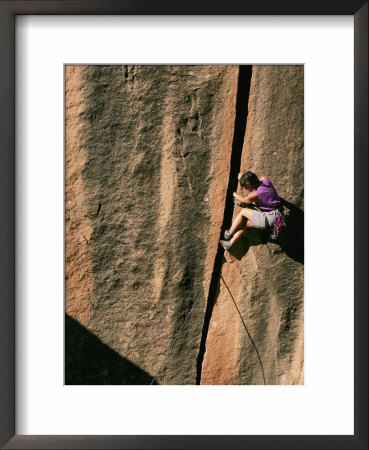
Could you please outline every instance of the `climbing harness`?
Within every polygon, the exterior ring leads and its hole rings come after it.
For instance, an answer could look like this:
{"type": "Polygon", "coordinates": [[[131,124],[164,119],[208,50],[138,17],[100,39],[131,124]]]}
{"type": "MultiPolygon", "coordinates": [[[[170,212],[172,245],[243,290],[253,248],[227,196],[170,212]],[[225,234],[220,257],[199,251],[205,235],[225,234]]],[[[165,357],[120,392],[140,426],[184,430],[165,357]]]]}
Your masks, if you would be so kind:
{"type": "Polygon", "coordinates": [[[284,221],[284,213],[282,207],[277,210],[277,215],[276,220],[272,229],[272,233],[270,234],[270,238],[273,240],[277,240],[282,230],[283,226],[285,226],[284,221]]]}

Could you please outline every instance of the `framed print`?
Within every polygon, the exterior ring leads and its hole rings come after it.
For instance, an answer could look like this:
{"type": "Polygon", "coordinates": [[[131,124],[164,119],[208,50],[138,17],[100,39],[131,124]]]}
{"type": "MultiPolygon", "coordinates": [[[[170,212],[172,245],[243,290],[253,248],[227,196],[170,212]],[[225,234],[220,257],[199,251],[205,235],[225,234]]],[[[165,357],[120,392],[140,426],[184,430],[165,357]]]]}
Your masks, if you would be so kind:
{"type": "Polygon", "coordinates": [[[259,2],[175,3],[117,2],[1,1],[1,166],[5,211],[2,217],[1,388],[1,446],[14,448],[367,448],[367,207],[367,52],[368,6],[364,1],[279,3],[259,2]]]}

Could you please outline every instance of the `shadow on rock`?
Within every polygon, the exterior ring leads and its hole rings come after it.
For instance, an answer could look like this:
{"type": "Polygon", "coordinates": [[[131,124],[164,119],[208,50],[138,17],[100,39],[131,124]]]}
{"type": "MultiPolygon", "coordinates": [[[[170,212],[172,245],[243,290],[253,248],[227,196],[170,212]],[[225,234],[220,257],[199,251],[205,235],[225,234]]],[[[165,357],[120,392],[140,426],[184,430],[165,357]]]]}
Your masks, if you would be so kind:
{"type": "Polygon", "coordinates": [[[282,231],[276,243],[280,245],[281,249],[292,259],[304,265],[304,211],[291,203],[282,198],[281,199],[285,209],[285,218],[286,226],[282,231]]]}
{"type": "Polygon", "coordinates": [[[246,231],[247,235],[242,237],[230,248],[229,253],[238,260],[242,259],[248,251],[250,247],[259,245],[267,243],[264,233],[260,230],[251,228],[246,231]]]}
{"type": "Polygon", "coordinates": [[[246,235],[236,242],[229,251],[230,254],[238,260],[241,260],[245,255],[250,247],[261,245],[270,242],[274,243],[280,246],[282,251],[289,257],[302,264],[304,263],[304,211],[291,203],[282,198],[281,198],[283,205],[285,208],[285,217],[286,227],[284,227],[277,241],[271,240],[270,235],[270,231],[254,229],[248,229],[246,235]]]}
{"type": "Polygon", "coordinates": [[[65,384],[70,385],[149,385],[153,377],[111,349],[67,314],[65,316],[65,384]]]}

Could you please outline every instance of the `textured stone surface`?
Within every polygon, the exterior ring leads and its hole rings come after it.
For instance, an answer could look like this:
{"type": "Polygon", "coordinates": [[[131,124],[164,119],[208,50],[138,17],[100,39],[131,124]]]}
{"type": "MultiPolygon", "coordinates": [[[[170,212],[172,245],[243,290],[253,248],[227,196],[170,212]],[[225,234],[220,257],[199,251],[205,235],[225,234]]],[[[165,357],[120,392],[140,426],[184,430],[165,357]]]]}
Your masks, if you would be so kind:
{"type": "MultiPolygon", "coordinates": [[[[145,384],[158,370],[170,345],[195,301],[199,299],[157,376],[159,384],[196,384],[196,370],[209,286],[209,277],[213,272],[223,218],[231,163],[232,140],[234,136],[239,73],[239,66],[66,66],[66,381],[72,384],[145,384]]],[[[248,117],[241,167],[271,178],[279,192],[291,205],[290,228],[281,245],[264,242],[260,232],[251,232],[222,262],[221,273],[235,300],[248,331],[248,335],[224,282],[220,280],[206,341],[206,350],[201,377],[201,384],[263,384],[262,363],[267,384],[297,384],[303,381],[303,68],[294,66],[258,66],[253,68],[248,117]]]]}
{"type": "Polygon", "coordinates": [[[196,378],[196,361],[203,322],[206,294],[202,290],[214,259],[222,219],[233,133],[238,67],[226,66],[79,66],[67,67],[66,82],[67,129],[66,156],[66,312],[113,350],[149,374],[155,374],[170,344],[198,295],[202,295],[158,377],[158,383],[193,384],[196,378]]]}
{"type": "MultiPolygon", "coordinates": [[[[303,66],[254,66],[249,103],[249,113],[241,164],[242,171],[251,170],[260,176],[269,176],[280,196],[286,200],[286,221],[288,225],[280,245],[265,241],[265,236],[260,231],[252,230],[225,256],[219,290],[210,324],[202,376],[202,384],[263,384],[265,379],[266,384],[303,384],[303,342],[303,195],[304,189],[303,178],[304,156],[303,149],[304,111],[303,90],[303,66]],[[232,295],[244,321],[244,325],[233,302],[232,295]]],[[[235,216],[240,208],[235,207],[235,216]]]]}

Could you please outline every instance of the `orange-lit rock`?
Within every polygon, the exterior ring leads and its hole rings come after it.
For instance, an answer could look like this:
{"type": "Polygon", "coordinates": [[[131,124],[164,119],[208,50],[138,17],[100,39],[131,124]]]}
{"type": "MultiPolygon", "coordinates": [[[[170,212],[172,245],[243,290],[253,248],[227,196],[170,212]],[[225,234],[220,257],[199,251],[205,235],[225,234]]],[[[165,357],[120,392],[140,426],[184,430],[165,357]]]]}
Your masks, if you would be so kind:
{"type": "Polygon", "coordinates": [[[142,384],[151,380],[161,365],[170,346],[195,302],[193,310],[158,374],[156,382],[162,384],[196,384],[198,358],[211,275],[219,272],[228,286],[220,279],[206,337],[206,351],[201,370],[201,384],[260,384],[264,382],[261,363],[267,384],[302,384],[303,378],[303,68],[295,66],[257,66],[253,68],[245,139],[238,165],[270,177],[282,197],[290,203],[289,228],[281,245],[264,242],[260,232],[252,232],[222,261],[216,258],[225,210],[235,133],[239,127],[236,117],[248,103],[239,102],[239,66],[66,66],[66,312],[68,316],[66,363],[66,382],[72,384],[142,384]],[[83,375],[95,371],[95,377],[83,375]]]}
{"type": "MultiPolygon", "coordinates": [[[[288,226],[282,239],[282,245],[263,241],[260,231],[253,230],[225,256],[219,288],[219,292],[211,319],[201,380],[202,384],[263,384],[265,379],[266,384],[303,384],[304,341],[303,276],[303,194],[304,190],[303,175],[304,160],[303,145],[304,78],[302,66],[255,66],[253,72],[249,104],[249,113],[241,164],[242,171],[251,170],[260,176],[266,175],[271,179],[279,194],[286,202],[286,221],[288,226]],[[230,294],[232,294],[243,319],[243,324],[230,294]]],[[[239,211],[239,207],[235,207],[235,214],[239,211]]]]}

